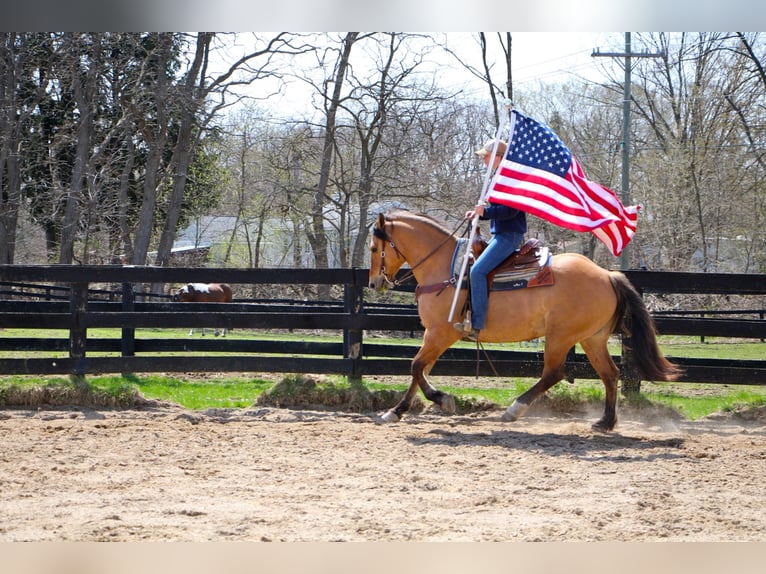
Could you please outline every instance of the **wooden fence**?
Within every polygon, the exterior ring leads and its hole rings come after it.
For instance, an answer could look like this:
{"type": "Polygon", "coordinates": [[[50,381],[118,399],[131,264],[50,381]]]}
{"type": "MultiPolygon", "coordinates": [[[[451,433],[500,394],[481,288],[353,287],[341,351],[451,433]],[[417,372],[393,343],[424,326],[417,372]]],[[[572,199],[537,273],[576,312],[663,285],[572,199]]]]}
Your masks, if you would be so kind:
{"type": "MultiPolygon", "coordinates": [[[[422,332],[414,305],[384,305],[365,300],[367,269],[233,269],[55,265],[51,266],[0,266],[0,328],[66,329],[70,337],[58,339],[13,336],[0,331],[0,351],[37,351],[34,358],[0,358],[0,374],[71,374],[165,372],[303,372],[337,374],[355,378],[371,375],[406,375],[420,341],[413,340],[412,345],[377,345],[365,332],[385,331],[422,332]],[[336,301],[236,300],[232,303],[174,303],[166,295],[146,296],[137,287],[142,284],[184,284],[192,278],[196,282],[226,282],[239,285],[340,285],[344,295],[336,301]],[[338,331],[343,334],[340,342],[288,341],[269,339],[135,338],[136,328],[220,327],[269,331],[274,329],[338,331]],[[88,330],[99,327],[121,328],[121,338],[101,339],[88,336],[88,330]],[[105,285],[117,285],[118,289],[93,289],[105,285]]],[[[766,294],[766,276],[743,274],[704,274],[638,271],[627,271],[628,278],[641,292],[668,293],[709,293],[759,296],[766,294]]],[[[766,339],[766,324],[762,308],[745,312],[753,317],[654,315],[660,334],[766,339]]],[[[706,383],[766,384],[766,360],[746,361],[672,358],[687,370],[681,381],[706,383]]],[[[538,377],[542,368],[542,351],[492,349],[487,353],[500,377],[538,377]]],[[[486,359],[477,364],[475,348],[452,348],[437,362],[432,374],[495,376],[486,359]]],[[[567,361],[567,378],[597,378],[584,355],[572,352],[567,361]]],[[[614,358],[624,372],[631,372],[628,353],[614,358]]]]}

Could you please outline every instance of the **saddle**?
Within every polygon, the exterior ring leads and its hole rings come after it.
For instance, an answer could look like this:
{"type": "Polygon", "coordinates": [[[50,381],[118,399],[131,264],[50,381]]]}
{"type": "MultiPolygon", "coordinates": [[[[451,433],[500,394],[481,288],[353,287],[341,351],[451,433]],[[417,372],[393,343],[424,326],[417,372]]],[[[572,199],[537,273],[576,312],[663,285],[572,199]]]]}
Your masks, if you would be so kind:
{"type": "MultiPolygon", "coordinates": [[[[504,291],[532,287],[552,285],[554,280],[551,264],[551,255],[548,247],[542,245],[538,239],[531,238],[515,251],[487,276],[489,291],[504,291]]],[[[487,242],[478,233],[472,245],[472,251],[475,261],[487,246],[487,242]]]]}
{"type": "MultiPolygon", "coordinates": [[[[529,240],[507,258],[487,276],[489,291],[506,291],[531,287],[554,285],[554,279],[551,264],[551,255],[549,249],[543,246],[538,239],[533,238],[529,240]]],[[[424,285],[418,285],[415,290],[415,300],[418,301],[421,295],[435,292],[440,295],[448,286],[456,283],[459,274],[454,271],[461,257],[461,250],[466,248],[467,240],[462,240],[457,246],[453,255],[451,278],[439,283],[424,285]]],[[[472,264],[488,245],[478,232],[471,246],[472,264]]],[[[470,288],[467,280],[460,285],[464,289],[470,288]]]]}

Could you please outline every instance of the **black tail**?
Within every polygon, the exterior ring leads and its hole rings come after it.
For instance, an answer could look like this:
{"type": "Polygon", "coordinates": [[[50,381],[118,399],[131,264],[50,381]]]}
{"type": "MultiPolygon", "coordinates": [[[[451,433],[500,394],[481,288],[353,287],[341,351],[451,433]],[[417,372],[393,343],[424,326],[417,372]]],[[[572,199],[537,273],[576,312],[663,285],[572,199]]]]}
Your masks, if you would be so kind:
{"type": "Polygon", "coordinates": [[[657,343],[655,324],[642,298],[624,274],[617,272],[612,272],[610,277],[618,299],[615,315],[616,324],[615,331],[619,331],[630,337],[632,343],[631,347],[638,372],[644,380],[655,381],[675,381],[684,373],[682,369],[664,357],[657,343]]]}

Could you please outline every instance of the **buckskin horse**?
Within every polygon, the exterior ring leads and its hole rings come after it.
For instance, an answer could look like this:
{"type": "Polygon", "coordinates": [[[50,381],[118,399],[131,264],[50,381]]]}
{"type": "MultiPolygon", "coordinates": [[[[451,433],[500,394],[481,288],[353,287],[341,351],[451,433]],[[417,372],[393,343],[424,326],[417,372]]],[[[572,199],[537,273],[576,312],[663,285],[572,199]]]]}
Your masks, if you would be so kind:
{"type": "MultiPolygon", "coordinates": [[[[620,331],[630,334],[637,371],[644,380],[661,381],[676,380],[683,372],[663,356],[657,344],[654,322],[640,295],[622,273],[603,269],[582,254],[564,253],[551,257],[552,284],[506,291],[491,291],[486,325],[480,333],[479,342],[513,342],[545,337],[543,372],[539,381],[515,400],[502,416],[503,421],[515,421],[524,414],[534,401],[565,376],[565,362],[568,351],[579,342],[604,385],[606,392],[604,414],[592,427],[597,430],[611,431],[617,423],[616,408],[619,370],[608,352],[607,343],[611,333],[620,331]]],[[[441,354],[462,337],[448,319],[456,285],[452,272],[458,240],[443,224],[428,216],[403,210],[394,210],[379,215],[374,227],[370,247],[369,288],[381,290],[394,286],[395,273],[407,262],[418,285],[418,313],[425,330],[420,348],[411,364],[412,383],[400,401],[381,417],[385,422],[397,422],[409,408],[418,388],[445,412],[454,413],[455,399],[432,386],[426,378],[441,354]]],[[[461,290],[456,309],[463,309],[467,290],[461,290]]]]}
{"type": "MultiPolygon", "coordinates": [[[[188,284],[176,290],[172,297],[172,301],[189,302],[232,302],[233,294],[230,285],[223,283],[212,283],[208,284],[202,283],[188,283],[188,284]]],[[[227,332],[226,327],[222,330],[216,329],[214,333],[216,337],[220,334],[225,337],[227,332]]],[[[193,327],[189,333],[189,337],[195,332],[193,327]]],[[[202,336],[205,336],[205,329],[202,327],[202,336]]]]}

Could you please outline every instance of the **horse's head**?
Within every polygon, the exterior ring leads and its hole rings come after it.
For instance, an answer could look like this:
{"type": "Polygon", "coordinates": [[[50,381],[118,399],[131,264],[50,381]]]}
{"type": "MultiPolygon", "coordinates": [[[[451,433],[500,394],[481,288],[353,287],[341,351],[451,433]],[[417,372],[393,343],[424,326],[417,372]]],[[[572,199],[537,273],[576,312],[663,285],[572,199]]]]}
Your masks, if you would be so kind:
{"type": "Polygon", "coordinates": [[[406,261],[396,246],[391,236],[393,225],[387,222],[385,215],[380,213],[372,232],[372,237],[370,245],[371,256],[370,260],[369,287],[378,290],[384,290],[394,286],[394,278],[397,272],[406,261]]]}

